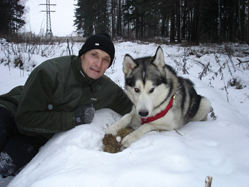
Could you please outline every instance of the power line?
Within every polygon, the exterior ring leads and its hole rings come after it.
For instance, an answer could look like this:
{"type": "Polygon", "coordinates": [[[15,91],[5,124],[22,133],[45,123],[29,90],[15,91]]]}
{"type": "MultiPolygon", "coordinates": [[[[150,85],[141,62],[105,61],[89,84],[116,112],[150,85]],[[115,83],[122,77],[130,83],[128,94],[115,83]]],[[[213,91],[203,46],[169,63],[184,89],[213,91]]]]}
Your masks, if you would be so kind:
{"type": "Polygon", "coordinates": [[[50,4],[50,0],[46,0],[46,4],[39,4],[42,5],[46,5],[46,11],[44,10],[40,12],[46,12],[46,36],[51,37],[53,36],[52,32],[51,21],[51,17],[50,12],[54,12],[56,11],[51,11],[50,8],[50,6],[56,6],[56,4],[50,4]]]}

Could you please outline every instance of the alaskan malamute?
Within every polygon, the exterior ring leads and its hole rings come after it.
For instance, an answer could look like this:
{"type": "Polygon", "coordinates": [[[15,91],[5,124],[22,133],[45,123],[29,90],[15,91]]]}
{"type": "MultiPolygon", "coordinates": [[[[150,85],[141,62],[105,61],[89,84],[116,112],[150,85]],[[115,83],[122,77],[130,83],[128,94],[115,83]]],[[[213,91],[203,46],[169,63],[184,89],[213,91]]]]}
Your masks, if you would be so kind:
{"type": "Polygon", "coordinates": [[[129,147],[131,143],[139,139],[144,134],[153,130],[177,130],[190,121],[199,121],[207,119],[207,114],[210,112],[211,108],[210,102],[204,97],[197,94],[194,88],[194,84],[188,79],[177,76],[175,71],[170,66],[165,64],[163,51],[160,45],[157,49],[155,56],[151,57],[146,57],[134,59],[128,54],[125,55],[123,65],[123,71],[125,75],[125,87],[128,96],[133,103],[134,106],[131,112],[125,115],[118,121],[111,126],[109,128],[106,133],[109,134],[116,135],[119,130],[129,125],[136,128],[136,130],[124,138],[121,143],[123,147],[129,147]]]}

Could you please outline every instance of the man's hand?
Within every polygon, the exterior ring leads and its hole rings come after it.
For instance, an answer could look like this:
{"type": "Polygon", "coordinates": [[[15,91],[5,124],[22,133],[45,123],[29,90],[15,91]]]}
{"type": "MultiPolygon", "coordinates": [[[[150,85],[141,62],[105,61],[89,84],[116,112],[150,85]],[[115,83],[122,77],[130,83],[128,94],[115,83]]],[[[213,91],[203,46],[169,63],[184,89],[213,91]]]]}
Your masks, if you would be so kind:
{"type": "Polygon", "coordinates": [[[74,112],[75,114],[75,125],[86,124],[87,124],[91,123],[94,117],[95,110],[92,105],[93,104],[89,104],[87,105],[82,105],[77,107],[74,112]]]}

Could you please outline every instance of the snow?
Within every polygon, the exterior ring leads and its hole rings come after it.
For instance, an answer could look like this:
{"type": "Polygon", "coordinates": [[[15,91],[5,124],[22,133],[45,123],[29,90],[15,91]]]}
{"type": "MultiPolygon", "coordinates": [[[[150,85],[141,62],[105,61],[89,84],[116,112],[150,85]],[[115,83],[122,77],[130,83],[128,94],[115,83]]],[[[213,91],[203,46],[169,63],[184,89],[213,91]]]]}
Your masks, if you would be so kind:
{"type": "MultiPolygon", "coordinates": [[[[228,63],[232,73],[228,70],[227,65],[220,67],[214,55],[219,56],[220,64],[227,63],[229,56],[219,51],[225,46],[209,46],[183,47],[175,45],[161,45],[165,54],[165,61],[175,68],[179,75],[190,79],[195,83],[197,92],[210,100],[217,120],[210,116],[206,122],[190,122],[178,131],[152,132],[146,134],[128,148],[116,154],[107,153],[102,151],[102,139],[108,127],[122,117],[109,109],[104,109],[97,111],[91,124],[81,125],[66,132],[58,133],[48,142],[25,168],[15,178],[0,179],[0,185],[6,185],[6,181],[10,182],[8,187],[21,187],[25,186],[34,187],[66,187],[70,186],[75,187],[107,187],[111,186],[124,187],[134,187],[169,186],[180,187],[187,186],[196,187],[205,186],[205,180],[207,176],[213,176],[212,187],[232,187],[236,186],[249,187],[249,127],[249,119],[248,115],[249,109],[249,70],[245,66],[238,66],[237,58],[247,60],[249,56],[243,56],[242,50],[248,50],[248,45],[229,44],[234,50],[234,57],[231,57],[237,70],[234,70],[232,64],[228,63]],[[183,74],[183,55],[189,53],[193,49],[203,56],[199,58],[194,55],[186,55],[187,63],[185,67],[189,74],[183,74]],[[236,89],[227,83],[233,78],[239,80],[243,89],[236,89]],[[200,63],[206,65],[210,63],[209,69],[200,80],[199,76],[203,69],[200,63]]],[[[124,87],[124,77],[122,71],[122,61],[125,54],[130,54],[133,58],[154,55],[158,44],[141,44],[129,42],[115,43],[116,51],[116,61],[114,66],[108,69],[107,74],[120,86],[124,87]]],[[[0,66],[0,94],[6,93],[13,87],[24,83],[30,72],[22,71],[12,65],[4,67],[4,61],[0,66]]],[[[66,56],[66,52],[62,52],[67,44],[61,44],[59,50],[55,47],[53,52],[49,53],[44,57],[37,55],[32,55],[30,62],[38,64],[45,60],[62,54],[66,56]]],[[[80,48],[81,44],[73,44],[75,55],[80,48]]],[[[6,59],[5,55],[0,50],[0,59],[6,59]]],[[[26,69],[30,68],[27,64],[26,69]]]]}

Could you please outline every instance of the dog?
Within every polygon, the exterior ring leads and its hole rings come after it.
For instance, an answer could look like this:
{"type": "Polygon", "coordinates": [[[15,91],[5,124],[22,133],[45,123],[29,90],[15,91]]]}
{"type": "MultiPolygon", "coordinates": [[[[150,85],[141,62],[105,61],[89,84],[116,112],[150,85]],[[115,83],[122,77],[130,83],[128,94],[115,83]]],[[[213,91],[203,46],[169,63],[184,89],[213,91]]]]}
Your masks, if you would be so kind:
{"type": "Polygon", "coordinates": [[[111,134],[115,136],[119,130],[129,125],[135,127],[135,131],[123,138],[121,145],[125,148],[129,147],[129,146],[143,135],[153,130],[167,130],[167,131],[180,129],[183,126],[190,121],[203,121],[207,119],[207,116],[211,109],[211,103],[204,97],[197,94],[192,81],[178,76],[172,67],[166,64],[164,60],[164,54],[162,49],[159,45],[154,56],[145,57],[134,59],[128,54],[125,55],[123,63],[123,71],[125,75],[125,86],[126,92],[133,105],[131,112],[125,115],[118,121],[111,125],[105,134],[111,134]]]}

